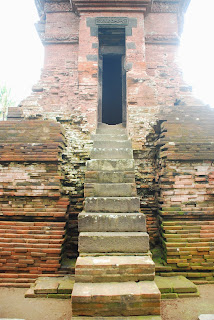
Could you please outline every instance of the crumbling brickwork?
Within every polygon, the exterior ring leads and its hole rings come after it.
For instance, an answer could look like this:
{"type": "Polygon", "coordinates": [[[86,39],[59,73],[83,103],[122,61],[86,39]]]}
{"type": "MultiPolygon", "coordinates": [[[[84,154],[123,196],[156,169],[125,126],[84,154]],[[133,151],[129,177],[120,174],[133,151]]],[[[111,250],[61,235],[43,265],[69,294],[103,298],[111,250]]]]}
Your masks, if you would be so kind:
{"type": "Polygon", "coordinates": [[[60,167],[62,150],[64,149],[64,137],[60,125],[55,122],[45,121],[37,121],[29,120],[27,121],[9,121],[1,122],[0,127],[0,190],[1,194],[0,205],[0,230],[1,236],[0,245],[1,249],[0,268],[0,272],[20,273],[24,273],[28,272],[35,275],[42,273],[53,273],[57,272],[60,266],[61,255],[65,232],[65,224],[67,216],[68,197],[63,195],[61,182],[62,176],[60,167]]]}
{"type": "Polygon", "coordinates": [[[162,123],[162,132],[160,140],[158,142],[160,149],[158,156],[158,166],[157,177],[160,190],[160,195],[159,199],[160,207],[160,218],[162,235],[161,239],[164,250],[167,263],[174,270],[213,270],[213,249],[214,245],[213,238],[214,227],[213,206],[213,190],[214,186],[213,181],[214,174],[213,161],[213,130],[212,125],[214,117],[214,110],[207,107],[194,107],[186,109],[185,107],[175,107],[173,112],[164,117],[168,120],[162,123]]]}

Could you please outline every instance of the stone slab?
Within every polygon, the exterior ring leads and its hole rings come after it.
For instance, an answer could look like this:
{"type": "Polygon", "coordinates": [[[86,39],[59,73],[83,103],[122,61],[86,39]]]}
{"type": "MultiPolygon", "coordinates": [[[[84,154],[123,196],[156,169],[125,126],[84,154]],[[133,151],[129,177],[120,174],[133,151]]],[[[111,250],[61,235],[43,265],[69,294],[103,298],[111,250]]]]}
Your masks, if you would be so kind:
{"type": "Polygon", "coordinates": [[[99,134],[113,134],[118,135],[125,134],[127,138],[127,132],[125,128],[123,128],[113,125],[106,125],[108,126],[103,127],[105,126],[98,127],[96,130],[96,134],[98,135],[99,134]]]}
{"type": "Polygon", "coordinates": [[[90,157],[92,159],[133,159],[133,152],[131,148],[93,148],[91,152],[90,157]]]}
{"type": "Polygon", "coordinates": [[[88,183],[135,183],[135,175],[133,170],[131,171],[86,171],[85,176],[85,182],[88,183]]]}
{"type": "Polygon", "coordinates": [[[132,147],[131,140],[111,140],[98,140],[100,141],[95,141],[93,142],[93,146],[96,148],[100,148],[104,147],[109,148],[130,148],[132,147]]]}
{"type": "Polygon", "coordinates": [[[60,294],[58,293],[56,294],[49,294],[48,293],[47,298],[60,299],[70,299],[71,297],[71,293],[67,294],[69,293],[60,293],[60,294]]]}
{"type": "Polygon", "coordinates": [[[83,253],[105,252],[112,253],[116,252],[125,253],[133,252],[133,249],[137,253],[143,252],[147,252],[149,249],[149,235],[145,232],[81,232],[79,236],[79,243],[78,241],[79,246],[78,248],[80,253],[85,252],[83,253]]]}
{"type": "Polygon", "coordinates": [[[178,298],[188,298],[199,297],[200,296],[199,292],[194,292],[196,293],[180,293],[178,294],[178,298]]]}
{"type": "Polygon", "coordinates": [[[162,293],[197,293],[197,286],[189,280],[184,277],[185,276],[180,276],[166,277],[156,276],[155,279],[155,281],[157,285],[161,292],[162,293]]]}
{"type": "Polygon", "coordinates": [[[177,299],[178,298],[178,294],[176,293],[163,293],[162,292],[161,297],[162,300],[169,299],[177,299]]]}
{"type": "Polygon", "coordinates": [[[130,197],[135,196],[135,198],[137,194],[136,191],[136,184],[134,183],[85,183],[84,186],[84,193],[85,197],[93,197],[91,196],[100,197],[130,197]]]}
{"type": "Polygon", "coordinates": [[[132,159],[123,159],[113,160],[91,159],[86,162],[87,170],[92,171],[130,171],[134,170],[134,160],[132,159]]]}
{"type": "Polygon", "coordinates": [[[36,281],[34,290],[35,294],[40,294],[57,293],[59,282],[59,278],[57,277],[41,277],[36,280],[36,281]]]}
{"type": "Polygon", "coordinates": [[[38,295],[34,293],[34,291],[35,285],[32,285],[25,293],[25,298],[36,298],[38,295]]]}
{"type": "Polygon", "coordinates": [[[115,140],[119,141],[123,140],[127,140],[127,135],[125,134],[118,134],[108,133],[104,134],[104,133],[102,134],[93,134],[91,135],[91,139],[94,141],[115,141],[115,140]]]}
{"type": "Polygon", "coordinates": [[[127,231],[132,232],[146,232],[146,222],[145,215],[141,213],[95,213],[81,212],[78,217],[78,227],[80,232],[88,232],[86,231],[95,232],[103,232],[107,231],[116,232],[116,231],[123,232],[127,231]]]}
{"type": "Polygon", "coordinates": [[[78,257],[77,260],[76,264],[76,268],[80,268],[98,266],[103,268],[107,267],[108,268],[114,266],[118,267],[135,266],[137,267],[142,266],[146,268],[151,268],[153,272],[154,271],[155,265],[153,261],[150,256],[102,256],[98,257],[89,256],[85,257],[78,257]]]}
{"type": "Polygon", "coordinates": [[[59,283],[58,290],[58,294],[68,294],[72,292],[75,280],[74,281],[74,277],[68,276],[66,276],[62,278],[59,283]]]}
{"type": "Polygon", "coordinates": [[[214,314],[203,314],[199,316],[198,320],[214,320],[214,314]]]}
{"type": "Polygon", "coordinates": [[[140,199],[137,197],[89,197],[85,199],[85,211],[88,212],[114,212],[116,213],[121,212],[125,212],[129,213],[134,212],[139,212],[140,206],[140,199]]]}

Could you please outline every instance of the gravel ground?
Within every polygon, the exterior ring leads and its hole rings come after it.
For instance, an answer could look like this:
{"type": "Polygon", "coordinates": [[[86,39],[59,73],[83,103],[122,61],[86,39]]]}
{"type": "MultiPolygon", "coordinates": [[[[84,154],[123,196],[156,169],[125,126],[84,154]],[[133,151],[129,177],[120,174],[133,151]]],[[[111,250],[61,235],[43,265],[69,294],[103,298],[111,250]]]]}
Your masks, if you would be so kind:
{"type": "MultiPolygon", "coordinates": [[[[25,299],[24,296],[26,289],[0,288],[0,318],[15,318],[27,320],[71,320],[71,300],[44,299],[43,298],[37,299],[25,299]]],[[[208,313],[214,314],[214,285],[202,285],[198,286],[201,296],[198,298],[186,298],[174,300],[166,300],[162,301],[161,306],[162,320],[197,320],[199,315],[202,314],[208,313]]]]}

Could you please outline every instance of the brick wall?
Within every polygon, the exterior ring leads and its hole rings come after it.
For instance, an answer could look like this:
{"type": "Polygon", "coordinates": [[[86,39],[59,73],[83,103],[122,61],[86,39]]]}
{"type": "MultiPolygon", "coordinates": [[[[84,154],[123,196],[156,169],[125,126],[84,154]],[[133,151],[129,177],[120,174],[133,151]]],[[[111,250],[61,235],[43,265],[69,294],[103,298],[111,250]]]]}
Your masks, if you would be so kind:
{"type": "Polygon", "coordinates": [[[35,274],[44,273],[54,273],[58,271],[60,264],[62,246],[64,242],[65,226],[67,215],[68,197],[63,195],[62,186],[61,181],[63,177],[61,171],[62,151],[65,147],[64,142],[64,137],[60,124],[49,121],[30,120],[24,121],[5,121],[0,123],[0,237],[1,258],[0,261],[0,272],[27,272],[35,274]]]}
{"type": "Polygon", "coordinates": [[[158,157],[157,176],[157,180],[160,190],[160,195],[159,200],[161,229],[162,235],[161,240],[167,263],[174,270],[213,270],[214,259],[214,217],[213,213],[214,205],[214,173],[213,160],[214,156],[213,143],[213,130],[214,110],[207,107],[176,107],[172,112],[164,116],[167,121],[162,124],[162,131],[160,140],[157,142],[160,147],[158,157]]]}

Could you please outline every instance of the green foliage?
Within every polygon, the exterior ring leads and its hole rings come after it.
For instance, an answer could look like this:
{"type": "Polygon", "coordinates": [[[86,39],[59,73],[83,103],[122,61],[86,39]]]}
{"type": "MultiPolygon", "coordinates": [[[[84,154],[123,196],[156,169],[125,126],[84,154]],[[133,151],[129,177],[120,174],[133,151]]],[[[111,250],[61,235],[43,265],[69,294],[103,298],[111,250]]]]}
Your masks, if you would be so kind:
{"type": "Polygon", "coordinates": [[[7,118],[8,107],[16,105],[15,104],[15,103],[11,96],[11,89],[8,89],[6,85],[2,85],[1,87],[0,85],[0,120],[6,120],[7,118]]]}

